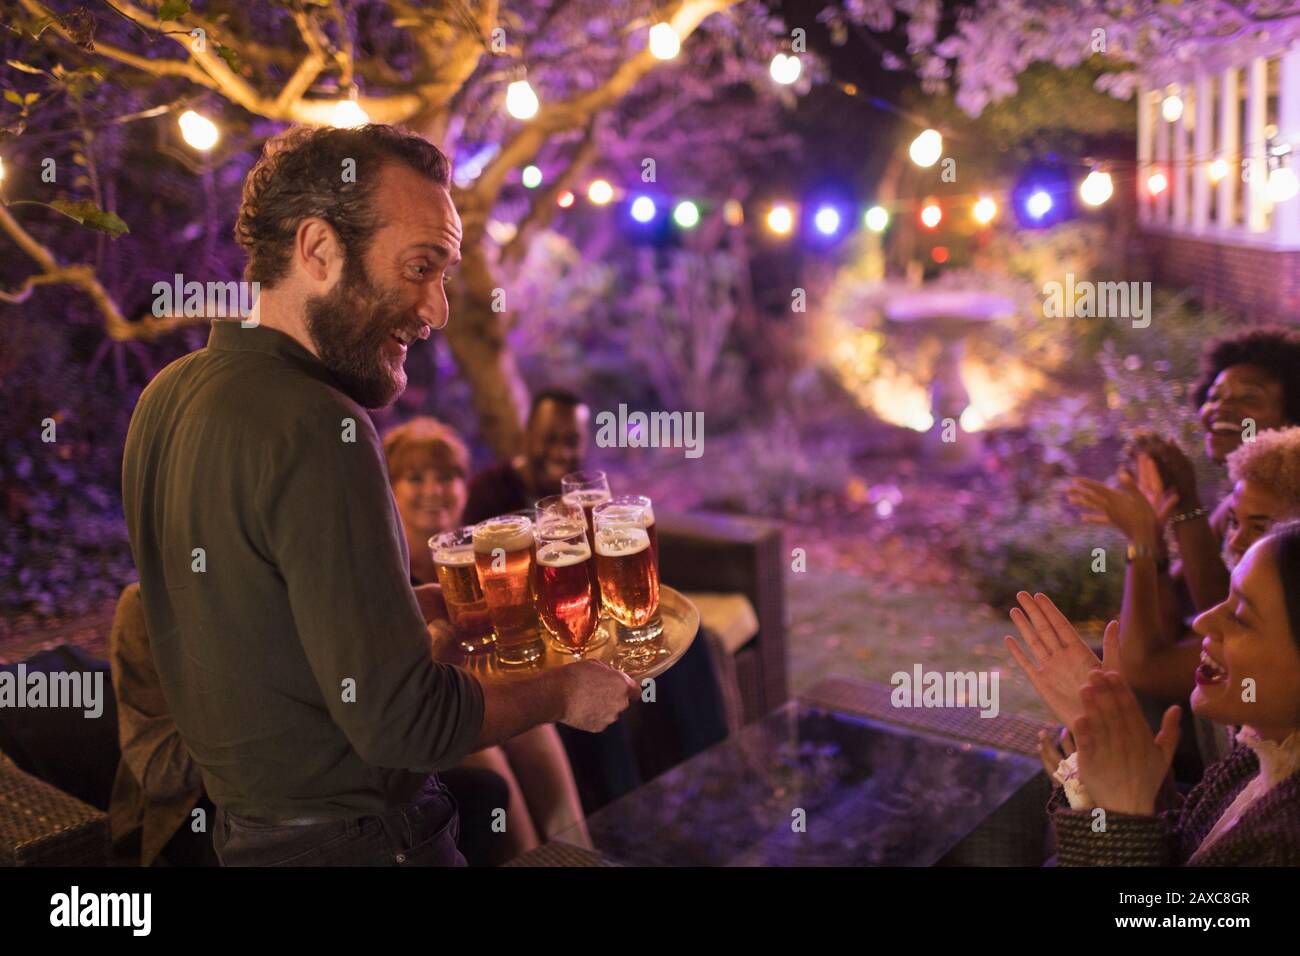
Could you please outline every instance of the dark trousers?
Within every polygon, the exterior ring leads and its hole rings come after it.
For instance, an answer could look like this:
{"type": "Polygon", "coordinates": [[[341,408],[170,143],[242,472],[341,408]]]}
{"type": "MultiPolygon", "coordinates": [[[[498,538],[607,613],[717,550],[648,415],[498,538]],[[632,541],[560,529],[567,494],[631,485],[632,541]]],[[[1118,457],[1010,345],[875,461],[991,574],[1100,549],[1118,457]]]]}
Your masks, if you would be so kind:
{"type": "Polygon", "coordinates": [[[223,866],[465,866],[465,861],[456,846],[459,824],[455,799],[433,775],[413,803],[378,815],[347,819],[319,819],[308,822],[276,822],[247,819],[219,809],[213,845],[223,866]]]}

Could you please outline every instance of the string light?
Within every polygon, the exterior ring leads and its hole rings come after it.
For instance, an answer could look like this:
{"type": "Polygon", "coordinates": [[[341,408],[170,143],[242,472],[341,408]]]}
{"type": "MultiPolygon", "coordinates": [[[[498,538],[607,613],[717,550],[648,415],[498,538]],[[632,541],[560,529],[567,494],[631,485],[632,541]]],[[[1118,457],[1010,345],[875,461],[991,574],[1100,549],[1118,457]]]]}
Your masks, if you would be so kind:
{"type": "Polygon", "coordinates": [[[793,214],[789,206],[782,204],[778,204],[770,209],[766,217],[766,226],[773,233],[780,236],[788,235],[792,231],[794,219],[793,214]]]}
{"type": "Polygon", "coordinates": [[[656,206],[653,200],[647,196],[640,196],[634,200],[631,206],[630,212],[632,216],[636,221],[644,224],[652,221],[656,213],[656,206]]]}
{"type": "Polygon", "coordinates": [[[1163,192],[1168,186],[1168,182],[1167,178],[1163,172],[1158,171],[1151,173],[1147,180],[1147,188],[1150,195],[1155,196],[1163,192]]]}
{"type": "Polygon", "coordinates": [[[742,204],[737,199],[728,199],[723,206],[723,217],[726,224],[733,227],[738,227],[744,224],[744,212],[742,204]]]}
{"type": "Polygon", "coordinates": [[[1040,219],[1052,209],[1053,203],[1051,195],[1044,190],[1038,190],[1030,195],[1026,203],[1026,209],[1029,215],[1036,219],[1040,219]]]}
{"type": "Polygon", "coordinates": [[[506,108],[509,115],[518,120],[528,120],[534,117],[540,109],[540,103],[538,97],[526,79],[521,79],[510,83],[507,88],[506,99],[506,108]]]}
{"type": "Polygon", "coordinates": [[[876,205],[867,210],[864,216],[864,223],[867,228],[873,232],[880,233],[887,228],[889,220],[889,214],[882,206],[876,205]]]}
{"type": "Polygon", "coordinates": [[[982,196],[975,204],[973,210],[973,216],[977,223],[981,225],[987,225],[996,217],[998,210],[997,204],[993,198],[988,196],[982,196]]]}
{"type": "Polygon", "coordinates": [[[838,231],[841,224],[841,217],[839,211],[832,206],[824,205],[817,210],[814,217],[814,225],[821,234],[828,236],[834,236],[838,231]]]}
{"type": "Polygon", "coordinates": [[[938,226],[942,219],[942,212],[941,208],[937,203],[929,202],[922,209],[920,213],[920,221],[926,228],[933,229],[938,226]]]}
{"type": "Polygon", "coordinates": [[[927,129],[917,136],[909,146],[909,156],[914,163],[923,168],[927,168],[935,164],[942,155],[943,143],[942,135],[935,129],[927,129]]]}
{"type": "Polygon", "coordinates": [[[1171,123],[1177,122],[1181,118],[1184,108],[1183,100],[1175,93],[1165,97],[1161,104],[1161,114],[1164,120],[1171,123]]]}
{"type": "Polygon", "coordinates": [[[337,102],[331,114],[330,125],[336,128],[354,128],[365,125],[370,122],[370,117],[355,99],[349,98],[337,102]]]}
{"type": "Polygon", "coordinates": [[[1090,206],[1100,206],[1113,196],[1113,183],[1112,178],[1108,172],[1093,170],[1085,178],[1079,187],[1079,194],[1084,203],[1090,206]]]}
{"type": "Polygon", "coordinates": [[[197,150],[205,152],[213,148],[218,141],[220,136],[218,128],[211,120],[193,110],[187,110],[178,117],[178,124],[183,139],[188,145],[197,150]]]}
{"type": "Polygon", "coordinates": [[[1274,203],[1280,203],[1291,199],[1300,193],[1300,184],[1294,171],[1289,166],[1280,166],[1270,171],[1266,187],[1269,198],[1274,203]]]}
{"type": "Polygon", "coordinates": [[[798,56],[786,54],[782,52],[776,54],[770,63],[769,72],[774,81],[782,85],[791,85],[797,81],[801,73],[802,65],[798,56]]]}
{"type": "Polygon", "coordinates": [[[613,199],[614,193],[612,186],[607,180],[601,179],[596,179],[589,185],[588,192],[588,198],[593,204],[600,205],[604,205],[609,203],[613,199]]]}
{"type": "Polygon", "coordinates": [[[669,23],[663,22],[653,25],[649,32],[648,42],[650,51],[654,57],[660,60],[670,60],[676,57],[680,50],[680,39],[677,33],[669,23]]]}
{"type": "Polygon", "coordinates": [[[1217,183],[1227,176],[1229,171],[1229,166],[1226,160],[1219,158],[1212,161],[1208,167],[1208,175],[1211,182],[1217,183]]]}
{"type": "Polygon", "coordinates": [[[676,205],[673,215],[674,222],[683,229],[692,229],[700,222],[700,214],[698,206],[690,200],[683,200],[676,205]]]}
{"type": "Polygon", "coordinates": [[[529,165],[522,170],[521,177],[522,184],[527,188],[532,189],[538,188],[541,184],[543,180],[543,174],[539,167],[535,165],[529,165]]]}
{"type": "Polygon", "coordinates": [[[5,178],[5,170],[2,156],[0,158],[0,182],[5,178]]]}
{"type": "Polygon", "coordinates": [[[557,205],[562,208],[568,208],[574,205],[575,199],[573,192],[569,190],[563,190],[558,195],[556,199],[557,205]]]}

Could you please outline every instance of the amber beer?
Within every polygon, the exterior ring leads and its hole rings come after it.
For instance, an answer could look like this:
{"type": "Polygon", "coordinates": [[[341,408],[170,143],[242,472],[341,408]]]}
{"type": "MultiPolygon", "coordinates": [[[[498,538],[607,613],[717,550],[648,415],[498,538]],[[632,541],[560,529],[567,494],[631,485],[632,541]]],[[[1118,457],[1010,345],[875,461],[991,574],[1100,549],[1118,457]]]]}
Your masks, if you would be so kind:
{"type": "Polygon", "coordinates": [[[615,519],[596,525],[596,563],[602,602],[613,619],[628,628],[640,628],[651,620],[658,608],[659,600],[658,569],[653,559],[648,532],[639,522],[627,523],[615,519]]]}
{"type": "Polygon", "coordinates": [[[466,653],[473,653],[490,649],[495,639],[485,597],[477,574],[471,527],[430,537],[429,544],[455,638],[466,653]]]}
{"type": "Polygon", "coordinates": [[[575,522],[571,524],[553,524],[545,527],[538,533],[535,574],[537,607],[542,622],[559,643],[579,658],[585,652],[599,622],[599,597],[590,574],[591,554],[584,528],[575,522]]]}
{"type": "Polygon", "coordinates": [[[657,538],[653,508],[651,499],[643,495],[620,495],[611,497],[602,509],[602,513],[618,509],[628,508],[641,510],[643,524],[648,534],[654,563],[657,569],[659,565],[657,538]]]}
{"type": "Polygon", "coordinates": [[[474,527],[472,538],[476,568],[496,636],[497,660],[508,665],[531,663],[542,655],[544,648],[539,634],[537,613],[533,601],[531,577],[533,566],[533,527],[530,518],[518,515],[507,515],[485,521],[474,527]]]}

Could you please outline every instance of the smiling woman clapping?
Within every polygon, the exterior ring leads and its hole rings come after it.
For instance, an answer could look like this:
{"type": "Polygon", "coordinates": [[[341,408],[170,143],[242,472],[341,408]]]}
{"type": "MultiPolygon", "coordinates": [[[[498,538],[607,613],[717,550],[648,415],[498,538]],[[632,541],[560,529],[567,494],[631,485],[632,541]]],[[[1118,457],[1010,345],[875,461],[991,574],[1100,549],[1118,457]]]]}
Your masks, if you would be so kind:
{"type": "MultiPolygon", "coordinates": [[[[1009,649],[1042,697],[1073,733],[1078,753],[1064,762],[1057,776],[1067,783],[1049,803],[1062,865],[1207,865],[1211,866],[1300,865],[1300,522],[1281,526],[1251,547],[1232,573],[1229,597],[1197,618],[1193,627],[1204,638],[1191,705],[1195,714],[1222,724],[1242,726],[1231,754],[1211,767],[1185,800],[1179,801],[1167,777],[1178,735],[1179,707],[1166,710],[1160,731],[1153,737],[1124,678],[1080,652],[1081,638],[1045,596],[1021,596],[1022,611],[1012,614],[1029,651],[1028,655],[1008,636],[1009,649]]],[[[1118,658],[1118,628],[1107,629],[1105,655],[1108,663],[1118,658]]]]}

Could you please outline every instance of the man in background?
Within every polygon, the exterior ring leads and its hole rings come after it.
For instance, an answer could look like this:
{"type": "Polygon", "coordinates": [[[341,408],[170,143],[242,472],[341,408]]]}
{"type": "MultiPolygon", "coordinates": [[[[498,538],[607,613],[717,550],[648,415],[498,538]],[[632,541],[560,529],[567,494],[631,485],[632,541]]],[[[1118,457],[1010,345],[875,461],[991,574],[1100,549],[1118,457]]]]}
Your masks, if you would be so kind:
{"type": "Polygon", "coordinates": [[[560,493],[562,476],[581,469],[586,447],[590,415],[589,407],[572,392],[559,389],[546,389],[538,392],[533,398],[525,430],[524,454],[497,464],[477,474],[471,482],[464,521],[470,524],[528,507],[543,497],[560,493]]]}

